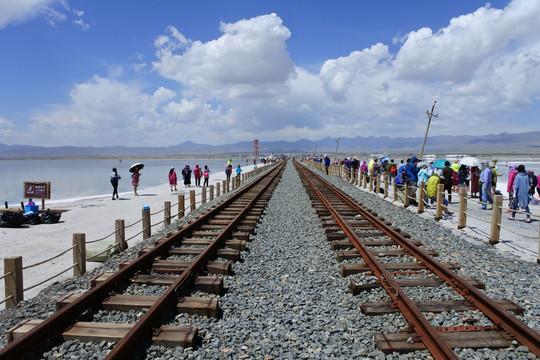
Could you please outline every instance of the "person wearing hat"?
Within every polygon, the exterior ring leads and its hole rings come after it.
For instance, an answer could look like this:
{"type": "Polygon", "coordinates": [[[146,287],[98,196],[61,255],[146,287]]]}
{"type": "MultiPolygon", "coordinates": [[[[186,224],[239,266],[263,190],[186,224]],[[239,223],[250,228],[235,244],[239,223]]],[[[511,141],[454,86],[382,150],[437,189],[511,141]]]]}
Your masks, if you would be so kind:
{"type": "MultiPolygon", "coordinates": [[[[431,174],[427,168],[427,164],[425,162],[421,162],[416,166],[420,169],[418,173],[418,177],[417,186],[420,188],[421,183],[423,182],[425,187],[426,185],[427,187],[428,180],[431,176],[431,174]]],[[[428,198],[426,194],[424,197],[424,201],[427,205],[428,198]]]]}
{"type": "MultiPolygon", "coordinates": [[[[524,165],[519,165],[517,168],[518,173],[515,177],[514,186],[514,199],[513,210],[517,209],[518,207],[525,211],[527,217],[525,221],[527,223],[531,222],[529,206],[529,178],[526,172],[524,165]]],[[[516,212],[512,210],[512,213],[508,220],[515,220],[515,216],[516,212]]]]}
{"type": "Polygon", "coordinates": [[[173,191],[173,187],[174,187],[174,191],[177,191],[177,175],[174,167],[171,167],[170,171],[169,172],[169,183],[171,191],[173,191]]]}
{"type": "Polygon", "coordinates": [[[357,175],[360,165],[360,163],[357,157],[358,156],[354,156],[352,162],[351,160],[351,164],[352,178],[353,182],[356,182],[357,175]]]}

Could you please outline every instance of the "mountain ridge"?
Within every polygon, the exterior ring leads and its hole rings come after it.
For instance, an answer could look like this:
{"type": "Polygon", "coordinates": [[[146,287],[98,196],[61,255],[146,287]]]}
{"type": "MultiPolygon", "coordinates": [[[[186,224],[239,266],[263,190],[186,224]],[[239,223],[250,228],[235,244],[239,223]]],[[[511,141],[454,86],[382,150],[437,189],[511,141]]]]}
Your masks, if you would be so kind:
{"type": "MultiPolygon", "coordinates": [[[[245,141],[232,144],[218,145],[197,144],[191,141],[186,141],[180,144],[163,147],[128,147],[119,145],[104,147],[88,147],[66,146],[49,147],[29,145],[12,145],[0,144],[0,159],[44,158],[95,157],[159,157],[195,155],[199,156],[233,155],[253,155],[253,141],[245,141]]],[[[540,149],[540,131],[522,133],[507,133],[483,135],[454,135],[432,136],[427,139],[424,154],[453,153],[495,154],[508,153],[538,153],[540,149]]],[[[392,138],[388,136],[366,137],[340,137],[338,153],[403,153],[418,154],[422,146],[423,137],[398,137],[392,138]]],[[[276,154],[312,154],[335,153],[337,138],[326,137],[319,140],[300,139],[294,142],[286,141],[260,141],[259,153],[263,155],[276,154]]]]}

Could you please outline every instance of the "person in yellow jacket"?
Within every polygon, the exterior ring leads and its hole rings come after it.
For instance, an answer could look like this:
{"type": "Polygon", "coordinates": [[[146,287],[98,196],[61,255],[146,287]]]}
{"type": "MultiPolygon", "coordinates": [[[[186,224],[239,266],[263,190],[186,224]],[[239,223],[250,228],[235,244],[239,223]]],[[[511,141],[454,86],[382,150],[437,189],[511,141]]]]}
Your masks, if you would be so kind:
{"type": "MultiPolygon", "coordinates": [[[[442,169],[437,169],[429,178],[427,183],[426,190],[426,194],[428,198],[432,204],[436,202],[437,188],[440,182],[442,174],[442,169]]],[[[446,215],[450,216],[454,213],[449,211],[447,207],[448,203],[447,199],[443,197],[443,203],[442,210],[446,215]]]]}

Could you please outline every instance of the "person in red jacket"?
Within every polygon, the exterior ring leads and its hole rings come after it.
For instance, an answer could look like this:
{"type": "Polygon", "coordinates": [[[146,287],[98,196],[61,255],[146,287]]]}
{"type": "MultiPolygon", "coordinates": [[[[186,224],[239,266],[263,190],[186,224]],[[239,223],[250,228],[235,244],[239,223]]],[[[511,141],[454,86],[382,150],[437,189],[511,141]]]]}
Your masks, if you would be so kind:
{"type": "MultiPolygon", "coordinates": [[[[509,172],[508,177],[507,190],[509,198],[509,203],[508,207],[513,209],[514,187],[515,178],[518,172],[515,164],[510,164],[512,165],[508,165],[509,172]]],[[[511,211],[506,209],[505,213],[510,213],[511,211]]]]}

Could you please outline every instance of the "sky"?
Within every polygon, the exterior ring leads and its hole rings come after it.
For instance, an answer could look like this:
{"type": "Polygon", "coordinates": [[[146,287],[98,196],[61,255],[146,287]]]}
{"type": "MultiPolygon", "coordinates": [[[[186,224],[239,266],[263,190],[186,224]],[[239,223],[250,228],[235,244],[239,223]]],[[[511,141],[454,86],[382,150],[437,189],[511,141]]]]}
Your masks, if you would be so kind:
{"type": "Polygon", "coordinates": [[[168,146],[190,141],[201,144],[220,145],[252,140],[271,141],[365,136],[424,137],[430,109],[436,103],[428,135],[483,135],[540,131],[540,0],[496,0],[489,2],[474,0],[348,0],[327,1],[313,0],[231,0],[227,1],[143,0],[120,1],[98,0],[0,0],[0,143],[51,146],[168,146]]]}

